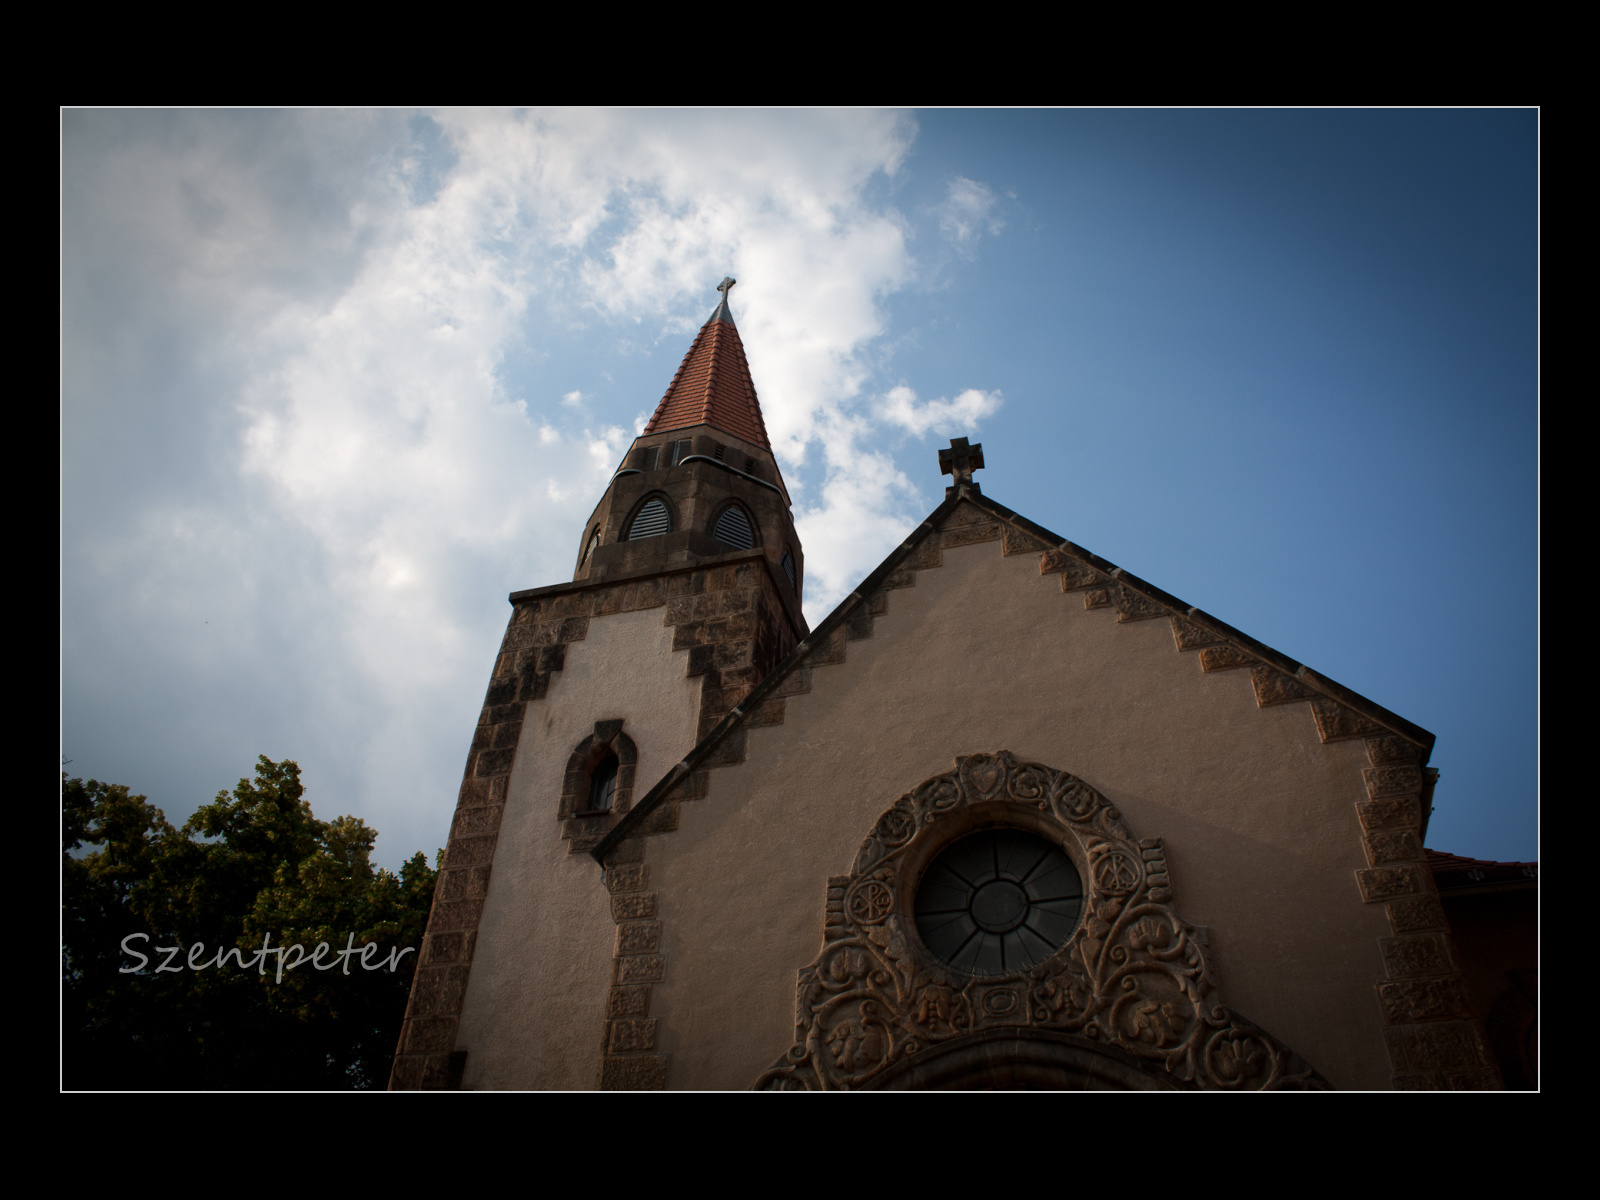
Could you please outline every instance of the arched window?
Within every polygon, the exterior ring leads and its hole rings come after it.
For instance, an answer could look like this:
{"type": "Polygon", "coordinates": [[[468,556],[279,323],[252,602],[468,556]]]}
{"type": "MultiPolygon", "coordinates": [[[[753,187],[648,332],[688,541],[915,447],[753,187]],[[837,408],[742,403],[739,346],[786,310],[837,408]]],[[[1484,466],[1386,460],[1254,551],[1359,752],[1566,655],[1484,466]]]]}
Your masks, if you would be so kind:
{"type": "Polygon", "coordinates": [[[600,532],[597,527],[586,544],[580,559],[580,567],[585,563],[594,550],[600,544],[600,532]]]}
{"type": "Polygon", "coordinates": [[[716,540],[739,549],[750,549],[755,543],[755,534],[748,516],[742,508],[735,504],[724,509],[718,517],[713,526],[713,535],[716,540]]]}
{"type": "Polygon", "coordinates": [[[798,589],[795,564],[791,553],[786,549],[782,557],[781,565],[793,589],[798,589]]]}
{"type": "Polygon", "coordinates": [[[566,763],[557,815],[570,853],[586,853],[594,847],[629,809],[637,761],[637,749],[630,737],[622,731],[623,718],[595,721],[592,734],[584,738],[573,750],[566,763]]]}
{"type": "Polygon", "coordinates": [[[611,811],[614,803],[618,779],[619,763],[617,755],[613,753],[607,755],[591,771],[588,805],[585,811],[595,813],[611,811]]]}
{"type": "Polygon", "coordinates": [[[671,525],[670,514],[666,504],[661,497],[651,497],[640,509],[630,524],[625,540],[636,540],[663,535],[669,532],[671,525]]]}

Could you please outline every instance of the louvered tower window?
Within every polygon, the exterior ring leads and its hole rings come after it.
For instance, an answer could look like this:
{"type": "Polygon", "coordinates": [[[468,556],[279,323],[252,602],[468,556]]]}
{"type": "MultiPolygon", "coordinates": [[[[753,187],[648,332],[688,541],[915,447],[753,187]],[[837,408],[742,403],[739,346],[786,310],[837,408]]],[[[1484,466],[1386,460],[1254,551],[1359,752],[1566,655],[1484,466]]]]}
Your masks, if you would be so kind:
{"type": "Polygon", "coordinates": [[[666,534],[670,529],[670,516],[665,503],[659,498],[651,498],[640,510],[632,521],[626,540],[636,540],[666,534]]]}
{"type": "Polygon", "coordinates": [[[754,544],[754,534],[748,518],[742,509],[737,506],[730,506],[723,511],[716,521],[712,535],[719,541],[739,549],[750,549],[754,544]]]}
{"type": "Polygon", "coordinates": [[[593,533],[586,545],[580,560],[580,566],[584,564],[600,542],[600,534],[597,528],[593,533]]]}

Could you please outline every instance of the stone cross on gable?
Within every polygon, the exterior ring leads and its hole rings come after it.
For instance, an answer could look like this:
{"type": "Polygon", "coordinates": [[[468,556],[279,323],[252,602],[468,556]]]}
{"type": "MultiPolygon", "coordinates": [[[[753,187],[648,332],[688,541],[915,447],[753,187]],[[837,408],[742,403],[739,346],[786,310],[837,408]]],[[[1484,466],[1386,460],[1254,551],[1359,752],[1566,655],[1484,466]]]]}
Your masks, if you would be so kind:
{"type": "Polygon", "coordinates": [[[973,472],[984,467],[982,444],[969,445],[967,438],[963,437],[951,440],[949,448],[939,450],[940,474],[951,474],[955,484],[972,483],[973,472]]]}
{"type": "Polygon", "coordinates": [[[731,291],[731,287],[735,285],[737,281],[731,277],[725,277],[718,286],[716,290],[723,295],[724,303],[727,299],[731,291]]]}

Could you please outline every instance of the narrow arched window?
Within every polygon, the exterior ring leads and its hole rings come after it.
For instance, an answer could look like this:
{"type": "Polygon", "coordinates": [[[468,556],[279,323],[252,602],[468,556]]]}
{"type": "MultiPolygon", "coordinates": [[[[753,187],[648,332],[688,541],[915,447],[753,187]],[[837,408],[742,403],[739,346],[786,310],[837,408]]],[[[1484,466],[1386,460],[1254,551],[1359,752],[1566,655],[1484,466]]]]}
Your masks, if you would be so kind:
{"type": "Polygon", "coordinates": [[[609,812],[614,803],[618,780],[619,760],[615,754],[607,754],[591,773],[589,798],[587,812],[609,812]]]}
{"type": "Polygon", "coordinates": [[[660,497],[652,497],[639,511],[632,521],[627,536],[627,541],[663,535],[670,531],[670,515],[666,505],[660,497]]]}
{"type": "Polygon", "coordinates": [[[563,826],[562,839],[569,841],[569,853],[588,852],[605,833],[629,810],[638,758],[637,748],[631,738],[622,731],[624,719],[612,717],[595,721],[592,733],[577,744],[567,760],[562,779],[557,815],[563,826]]]}
{"type": "Polygon", "coordinates": [[[736,505],[732,505],[722,511],[715,524],[712,532],[716,540],[739,549],[750,549],[754,544],[754,533],[750,522],[744,510],[736,505]]]}
{"type": "Polygon", "coordinates": [[[600,542],[600,531],[596,529],[587,543],[580,560],[580,567],[584,564],[600,542]]]}
{"type": "Polygon", "coordinates": [[[792,587],[798,590],[795,565],[791,554],[786,550],[781,559],[781,565],[792,587]]]}

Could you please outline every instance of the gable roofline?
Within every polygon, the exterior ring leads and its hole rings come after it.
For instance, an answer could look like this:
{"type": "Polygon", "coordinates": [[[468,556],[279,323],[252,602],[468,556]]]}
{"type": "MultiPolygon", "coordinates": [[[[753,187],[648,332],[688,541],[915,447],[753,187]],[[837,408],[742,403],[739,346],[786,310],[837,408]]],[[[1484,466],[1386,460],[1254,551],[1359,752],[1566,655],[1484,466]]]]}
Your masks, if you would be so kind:
{"type": "Polygon", "coordinates": [[[1308,690],[1342,705],[1420,747],[1420,765],[1428,763],[1436,740],[1435,735],[1204,612],[986,497],[977,482],[964,482],[947,488],[945,500],[793,649],[731,712],[649,790],[590,852],[602,866],[608,854],[643,825],[647,817],[678,785],[711,759],[724,741],[820,646],[856,612],[946,519],[963,500],[1042,542],[1041,551],[1065,554],[1195,626],[1237,646],[1262,663],[1288,675],[1308,690]]]}

